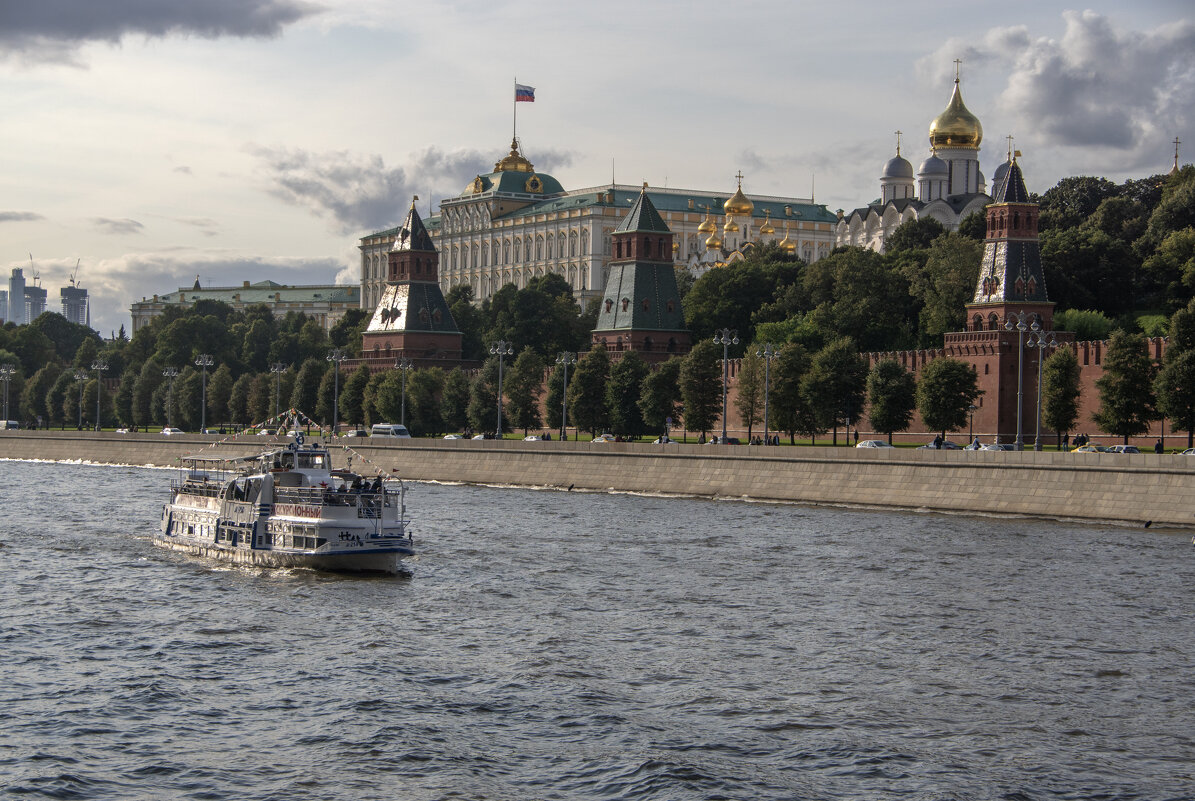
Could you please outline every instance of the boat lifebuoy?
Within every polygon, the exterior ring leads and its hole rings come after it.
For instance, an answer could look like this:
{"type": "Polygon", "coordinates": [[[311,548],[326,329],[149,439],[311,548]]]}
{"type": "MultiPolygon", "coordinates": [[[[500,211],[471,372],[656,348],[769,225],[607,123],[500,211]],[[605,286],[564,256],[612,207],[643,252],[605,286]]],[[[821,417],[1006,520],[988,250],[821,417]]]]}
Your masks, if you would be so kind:
{"type": "Polygon", "coordinates": [[[300,433],[301,434],[296,434],[296,438],[295,438],[298,445],[303,445],[304,443],[304,436],[300,433]]]}

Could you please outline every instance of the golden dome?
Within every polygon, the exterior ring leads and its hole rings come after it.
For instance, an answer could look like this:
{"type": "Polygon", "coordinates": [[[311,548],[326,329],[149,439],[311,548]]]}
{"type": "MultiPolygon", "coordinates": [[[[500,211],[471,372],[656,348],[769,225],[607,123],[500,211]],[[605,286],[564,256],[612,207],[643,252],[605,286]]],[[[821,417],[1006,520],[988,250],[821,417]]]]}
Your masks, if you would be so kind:
{"type": "Polygon", "coordinates": [[[517,140],[512,139],[511,150],[509,154],[501,160],[495,164],[494,172],[514,171],[521,172],[533,172],[534,168],[532,164],[520,154],[517,140]]]}
{"type": "Polygon", "coordinates": [[[740,229],[738,224],[734,220],[733,216],[727,215],[723,228],[724,233],[737,233],[740,229]]]}
{"type": "Polygon", "coordinates": [[[934,147],[968,147],[978,149],[982,140],[982,127],[979,120],[966,107],[962,100],[958,77],[956,79],[954,89],[948,107],[931,124],[929,131],[930,144],[934,147]]]}
{"type": "Polygon", "coordinates": [[[697,229],[699,233],[706,234],[712,233],[716,231],[716,225],[712,218],[708,206],[706,216],[699,225],[697,229]]]}
{"type": "Polygon", "coordinates": [[[731,198],[724,202],[723,206],[725,214],[732,214],[746,216],[752,215],[754,210],[754,205],[743,193],[741,189],[741,174],[738,178],[739,182],[735,193],[731,198]]]}
{"type": "Polygon", "coordinates": [[[786,254],[794,255],[797,249],[797,244],[790,239],[787,223],[785,229],[785,236],[779,245],[786,254]]]}
{"type": "Polygon", "coordinates": [[[706,248],[709,250],[721,250],[724,241],[720,238],[715,230],[705,241],[706,248]]]}
{"type": "Polygon", "coordinates": [[[771,236],[775,234],[775,228],[770,223],[770,209],[765,211],[765,219],[759,230],[760,235],[771,236]]]}

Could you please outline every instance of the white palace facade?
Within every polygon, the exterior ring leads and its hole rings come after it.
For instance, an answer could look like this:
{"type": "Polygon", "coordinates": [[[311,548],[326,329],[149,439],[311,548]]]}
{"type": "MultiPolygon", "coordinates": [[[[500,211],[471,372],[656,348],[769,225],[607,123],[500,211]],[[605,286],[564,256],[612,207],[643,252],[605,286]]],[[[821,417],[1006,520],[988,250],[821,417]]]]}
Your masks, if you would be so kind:
{"type": "MultiPolygon", "coordinates": [[[[476,302],[489,298],[506,283],[521,288],[538,275],[555,274],[567,280],[579,302],[602,294],[612,256],[612,235],[643,190],[638,186],[611,185],[566,191],[552,175],[537,172],[512,141],[510,153],[497,163],[492,173],[476,176],[459,195],[441,200],[439,213],[424,221],[439,254],[439,281],[445,294],[458,285],[471,285],[476,302]]],[[[826,256],[834,246],[837,217],[812,199],[744,195],[740,187],[732,194],[669,188],[650,188],[646,192],[674,235],[673,263],[699,274],[710,268],[732,265],[749,246],[774,241],[809,263],[826,256]]],[[[374,309],[384,289],[387,258],[399,229],[394,227],[361,238],[361,308],[374,309]]]]}

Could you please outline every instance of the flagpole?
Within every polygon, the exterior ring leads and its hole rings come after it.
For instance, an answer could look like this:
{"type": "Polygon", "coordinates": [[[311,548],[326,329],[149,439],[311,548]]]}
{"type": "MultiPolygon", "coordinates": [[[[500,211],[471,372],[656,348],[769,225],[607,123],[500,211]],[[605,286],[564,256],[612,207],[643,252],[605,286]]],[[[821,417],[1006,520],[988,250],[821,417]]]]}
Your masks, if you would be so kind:
{"type": "Polygon", "coordinates": [[[517,75],[514,80],[514,84],[512,96],[512,142],[517,142],[517,75]]]}

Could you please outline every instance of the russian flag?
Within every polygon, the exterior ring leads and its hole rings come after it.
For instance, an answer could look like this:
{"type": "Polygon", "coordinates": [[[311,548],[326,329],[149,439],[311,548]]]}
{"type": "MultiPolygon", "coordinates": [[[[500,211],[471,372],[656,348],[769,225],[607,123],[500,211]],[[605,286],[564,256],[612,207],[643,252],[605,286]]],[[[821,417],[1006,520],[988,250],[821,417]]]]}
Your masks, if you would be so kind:
{"type": "Polygon", "coordinates": [[[535,98],[534,94],[535,90],[534,87],[519,84],[515,83],[515,102],[534,102],[535,98]]]}

